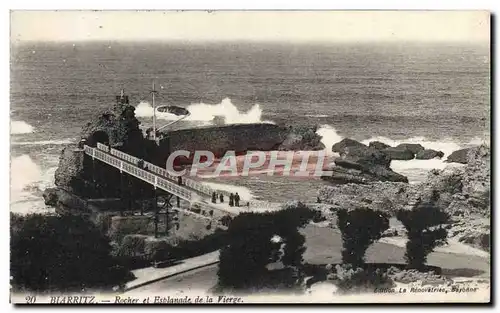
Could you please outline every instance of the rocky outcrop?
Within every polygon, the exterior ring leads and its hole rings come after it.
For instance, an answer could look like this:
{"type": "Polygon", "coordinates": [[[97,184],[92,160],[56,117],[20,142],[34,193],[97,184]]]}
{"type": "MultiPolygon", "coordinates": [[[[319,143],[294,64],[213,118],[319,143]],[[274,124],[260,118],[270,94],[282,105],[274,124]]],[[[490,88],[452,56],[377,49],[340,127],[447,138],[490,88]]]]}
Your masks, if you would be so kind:
{"type": "Polygon", "coordinates": [[[413,152],[405,148],[397,147],[391,147],[384,150],[383,151],[393,160],[409,160],[414,159],[415,156],[413,152]]]}
{"type": "Polygon", "coordinates": [[[406,177],[395,172],[390,169],[390,165],[391,159],[384,152],[362,145],[355,144],[345,148],[341,153],[341,157],[334,161],[335,166],[327,168],[334,173],[330,176],[323,176],[322,179],[338,184],[353,183],[364,184],[377,181],[409,182],[406,177]]]}
{"type": "Polygon", "coordinates": [[[350,147],[365,147],[367,146],[355,140],[347,138],[346,138],[335,144],[332,147],[332,152],[335,152],[340,153],[344,152],[345,148],[350,147]]]}
{"type": "Polygon", "coordinates": [[[396,148],[409,151],[415,155],[419,152],[426,149],[420,144],[416,144],[404,143],[403,144],[399,144],[396,148]]]}
{"type": "Polygon", "coordinates": [[[464,148],[466,149],[461,149],[453,152],[448,156],[445,162],[454,163],[458,163],[467,164],[467,155],[469,151],[472,148],[464,148]]]}
{"type": "Polygon", "coordinates": [[[391,146],[386,144],[379,141],[373,141],[369,143],[369,147],[372,148],[379,150],[384,150],[391,147],[391,146]]]}
{"type": "Polygon", "coordinates": [[[485,218],[478,218],[472,219],[459,219],[454,221],[450,226],[448,230],[448,237],[452,239],[472,246],[486,251],[490,251],[491,247],[491,234],[490,223],[489,219],[485,218]]]}
{"type": "Polygon", "coordinates": [[[55,172],[55,185],[66,190],[77,194],[81,194],[85,193],[85,182],[86,180],[85,175],[84,162],[85,156],[81,149],[77,149],[76,145],[67,145],[62,151],[59,160],[59,165],[55,172]]]}
{"type": "Polygon", "coordinates": [[[317,194],[322,204],[326,204],[331,205],[332,210],[343,209],[369,208],[391,213],[395,213],[397,209],[409,202],[409,190],[412,186],[405,183],[389,182],[375,182],[368,184],[357,184],[353,183],[340,185],[322,186],[317,194]]]}
{"type": "Polygon", "coordinates": [[[57,188],[49,188],[45,189],[42,196],[43,196],[45,204],[49,206],[56,207],[58,203],[58,199],[57,188]]]}
{"type": "Polygon", "coordinates": [[[421,150],[418,152],[417,153],[415,158],[418,159],[425,160],[437,158],[441,159],[444,155],[445,154],[441,151],[438,151],[430,149],[424,149],[426,150],[421,150]]]}
{"type": "Polygon", "coordinates": [[[451,222],[447,227],[449,231],[449,237],[488,251],[490,240],[490,156],[490,147],[483,145],[470,150],[467,157],[468,161],[467,165],[462,167],[449,167],[442,170],[434,170],[430,171],[426,180],[422,183],[413,185],[391,182],[373,182],[365,184],[348,184],[340,185],[324,186],[319,190],[318,197],[321,203],[332,205],[333,211],[340,208],[353,209],[359,207],[365,207],[395,213],[397,209],[412,209],[417,203],[426,202],[438,207],[451,215],[451,222]]]}
{"type": "Polygon", "coordinates": [[[321,141],[322,137],[316,133],[318,127],[291,127],[287,136],[283,143],[279,146],[278,150],[285,151],[316,151],[325,149],[324,145],[321,141]]]}

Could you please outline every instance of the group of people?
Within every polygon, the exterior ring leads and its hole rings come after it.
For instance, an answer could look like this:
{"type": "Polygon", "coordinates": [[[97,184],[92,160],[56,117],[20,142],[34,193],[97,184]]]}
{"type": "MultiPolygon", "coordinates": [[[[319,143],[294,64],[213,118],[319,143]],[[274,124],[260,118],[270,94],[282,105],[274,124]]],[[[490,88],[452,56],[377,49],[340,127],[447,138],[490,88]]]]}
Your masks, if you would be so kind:
{"type": "MultiPolygon", "coordinates": [[[[229,197],[229,206],[235,206],[239,207],[240,205],[240,201],[241,199],[238,193],[236,192],[235,194],[231,193],[229,197]]],[[[218,198],[216,193],[215,190],[212,194],[212,203],[216,203],[218,198]]],[[[220,193],[219,196],[220,203],[224,203],[224,197],[223,193],[220,193]]],[[[247,207],[248,205],[250,203],[247,203],[247,207]]]]}

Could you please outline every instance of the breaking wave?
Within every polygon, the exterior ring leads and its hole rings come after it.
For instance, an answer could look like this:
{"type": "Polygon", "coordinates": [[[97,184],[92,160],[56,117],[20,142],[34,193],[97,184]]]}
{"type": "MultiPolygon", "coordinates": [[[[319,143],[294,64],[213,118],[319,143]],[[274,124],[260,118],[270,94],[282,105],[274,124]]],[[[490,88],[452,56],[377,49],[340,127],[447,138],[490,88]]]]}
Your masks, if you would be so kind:
{"type": "Polygon", "coordinates": [[[51,167],[45,170],[33,161],[30,156],[25,154],[11,159],[10,170],[11,170],[10,191],[10,208],[11,212],[24,214],[43,211],[45,212],[53,210],[45,207],[44,201],[42,196],[43,190],[54,185],[54,174],[57,168],[58,167],[51,167]]]}
{"type": "Polygon", "coordinates": [[[27,123],[23,121],[11,121],[11,128],[10,133],[14,135],[19,134],[24,134],[33,133],[34,131],[34,127],[27,123]]]}
{"type": "MultiPolygon", "coordinates": [[[[225,124],[266,123],[273,123],[270,121],[262,121],[262,110],[259,104],[253,105],[251,109],[246,112],[242,112],[233,104],[229,98],[225,98],[218,104],[212,104],[198,103],[189,105],[186,109],[192,114],[185,119],[187,121],[196,121],[209,122],[213,121],[215,117],[220,117],[224,118],[225,124]]],[[[145,101],[141,101],[135,110],[136,117],[153,117],[153,109],[150,103],[145,101]]],[[[156,115],[158,119],[171,120],[175,120],[179,118],[178,116],[169,113],[157,111],[156,115]]]]}
{"type": "Polygon", "coordinates": [[[331,149],[334,144],[342,140],[343,138],[342,136],[338,134],[335,128],[329,125],[321,125],[315,133],[322,137],[321,142],[325,147],[326,152],[330,154],[335,154],[337,153],[333,153],[331,149]]]}

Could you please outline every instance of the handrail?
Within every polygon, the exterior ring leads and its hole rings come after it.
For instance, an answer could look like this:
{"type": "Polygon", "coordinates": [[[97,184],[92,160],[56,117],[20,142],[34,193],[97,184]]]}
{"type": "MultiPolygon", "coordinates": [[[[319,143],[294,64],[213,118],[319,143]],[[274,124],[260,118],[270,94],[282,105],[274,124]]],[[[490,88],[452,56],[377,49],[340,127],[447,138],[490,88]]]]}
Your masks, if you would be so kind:
{"type": "Polygon", "coordinates": [[[102,151],[93,148],[88,146],[84,146],[85,153],[101,161],[119,169],[129,174],[147,182],[157,187],[182,198],[182,199],[190,201],[192,199],[192,195],[190,190],[184,187],[178,185],[160,177],[152,173],[150,173],[131,164],[126,163],[119,159],[102,151]]]}
{"type": "MultiPolygon", "coordinates": [[[[183,184],[188,187],[206,195],[210,197],[215,190],[187,177],[183,177],[183,184]]],[[[143,160],[144,165],[147,166],[148,171],[150,171],[160,175],[175,182],[176,182],[179,176],[172,173],[165,169],[151,163],[143,160]]],[[[113,148],[111,148],[109,152],[110,154],[134,164],[136,164],[140,159],[132,156],[128,154],[113,148]]],[[[222,193],[229,197],[229,193],[222,191],[217,191],[217,193],[222,193]]],[[[103,145],[104,151],[107,151],[107,147],[103,145]]]]}
{"type": "Polygon", "coordinates": [[[97,142],[97,149],[110,153],[109,152],[110,147],[99,142],[97,142]]]}
{"type": "MultiPolygon", "coordinates": [[[[183,176],[183,184],[188,187],[197,191],[209,197],[211,197],[214,191],[218,194],[223,194],[227,197],[229,197],[230,193],[226,191],[219,190],[213,189],[200,183],[195,180],[183,176]]],[[[137,165],[140,159],[118,150],[98,142],[97,145],[97,149],[104,151],[118,158],[126,161],[133,164],[137,165]]],[[[155,173],[172,181],[176,183],[179,175],[176,175],[163,168],[143,160],[143,164],[146,166],[148,171],[155,173]]]]}

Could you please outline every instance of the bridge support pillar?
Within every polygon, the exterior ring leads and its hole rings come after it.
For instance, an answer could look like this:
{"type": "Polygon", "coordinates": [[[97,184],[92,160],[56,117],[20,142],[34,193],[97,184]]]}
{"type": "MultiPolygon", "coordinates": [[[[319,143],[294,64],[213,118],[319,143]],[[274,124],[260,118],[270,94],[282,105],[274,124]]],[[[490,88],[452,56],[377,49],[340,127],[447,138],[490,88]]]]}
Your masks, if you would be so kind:
{"type": "Polygon", "coordinates": [[[124,214],[124,210],[126,210],[126,206],[127,201],[124,190],[124,184],[123,179],[124,181],[124,175],[121,171],[120,173],[120,190],[121,208],[120,215],[123,216],[124,214]]]}
{"type": "Polygon", "coordinates": [[[157,238],[158,238],[158,211],[157,200],[157,196],[156,187],[154,190],[153,202],[154,216],[154,237],[157,238]]]}

